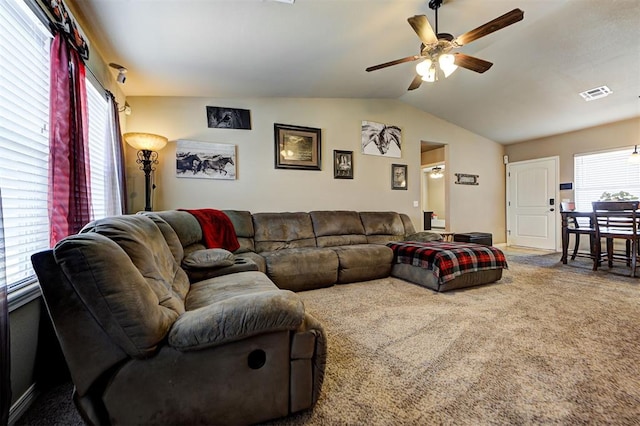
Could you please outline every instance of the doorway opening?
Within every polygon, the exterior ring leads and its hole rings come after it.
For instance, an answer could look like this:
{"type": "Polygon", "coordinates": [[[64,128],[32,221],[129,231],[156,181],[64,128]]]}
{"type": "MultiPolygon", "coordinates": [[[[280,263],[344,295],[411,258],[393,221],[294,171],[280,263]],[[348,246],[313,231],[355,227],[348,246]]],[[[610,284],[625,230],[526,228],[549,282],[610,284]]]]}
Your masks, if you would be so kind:
{"type": "Polygon", "coordinates": [[[421,141],[421,207],[423,214],[423,230],[447,231],[447,184],[446,145],[438,143],[428,142],[421,141]]]}

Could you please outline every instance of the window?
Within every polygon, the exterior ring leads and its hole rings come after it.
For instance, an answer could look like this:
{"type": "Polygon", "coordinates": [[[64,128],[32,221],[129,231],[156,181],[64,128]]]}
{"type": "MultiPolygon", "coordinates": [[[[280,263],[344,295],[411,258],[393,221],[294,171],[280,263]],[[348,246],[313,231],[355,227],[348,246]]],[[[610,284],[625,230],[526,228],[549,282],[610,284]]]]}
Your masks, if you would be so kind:
{"type": "Polygon", "coordinates": [[[615,193],[624,191],[640,198],[640,164],[629,163],[628,159],[634,147],[627,147],[618,150],[578,155],[574,156],[575,194],[576,209],[580,211],[590,211],[592,207],[591,202],[599,200],[604,192],[615,193]]]}
{"type": "MultiPolygon", "coordinates": [[[[31,263],[32,254],[49,248],[48,194],[50,47],[52,37],[49,31],[25,4],[23,0],[0,0],[0,200],[2,211],[0,238],[4,236],[4,252],[0,249],[0,283],[6,283],[10,292],[34,282],[35,278],[31,263]]],[[[105,217],[113,208],[108,205],[106,187],[113,160],[109,155],[111,140],[108,135],[109,104],[102,91],[87,77],[88,124],[93,218],[105,217]]]]}
{"type": "Polygon", "coordinates": [[[91,189],[93,218],[98,219],[108,216],[107,197],[107,176],[108,164],[107,137],[108,103],[104,95],[87,79],[88,120],[90,170],[91,189]]]}
{"type": "Polygon", "coordinates": [[[2,0],[0,5],[0,192],[4,219],[3,223],[6,273],[0,279],[6,281],[10,291],[34,279],[30,259],[32,253],[49,248],[48,203],[48,170],[49,76],[49,49],[51,36],[48,31],[25,5],[21,0],[2,0]]]}

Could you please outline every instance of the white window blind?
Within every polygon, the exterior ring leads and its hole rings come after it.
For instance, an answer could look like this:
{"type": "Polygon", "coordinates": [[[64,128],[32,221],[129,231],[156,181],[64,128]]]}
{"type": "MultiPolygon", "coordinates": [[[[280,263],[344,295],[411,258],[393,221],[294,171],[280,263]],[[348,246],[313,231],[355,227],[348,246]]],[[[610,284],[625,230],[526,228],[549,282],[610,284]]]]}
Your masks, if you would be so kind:
{"type": "Polygon", "coordinates": [[[95,219],[103,218],[107,216],[108,208],[106,204],[107,196],[107,170],[113,169],[108,164],[111,159],[107,157],[108,151],[107,125],[108,113],[108,103],[103,91],[96,88],[87,77],[86,85],[87,89],[88,111],[88,123],[91,188],[91,194],[93,217],[95,219]]]}
{"type": "Polygon", "coordinates": [[[624,191],[640,198],[640,164],[629,163],[628,159],[634,148],[630,146],[618,150],[578,155],[574,156],[575,199],[577,211],[590,211],[592,207],[591,203],[600,199],[604,192],[613,193],[624,191]]]}
{"type": "Polygon", "coordinates": [[[21,0],[1,0],[0,5],[0,192],[4,219],[3,224],[5,251],[6,277],[0,278],[7,281],[9,291],[34,279],[30,258],[32,253],[49,248],[48,203],[48,172],[49,74],[49,60],[50,33],[21,0]]]}

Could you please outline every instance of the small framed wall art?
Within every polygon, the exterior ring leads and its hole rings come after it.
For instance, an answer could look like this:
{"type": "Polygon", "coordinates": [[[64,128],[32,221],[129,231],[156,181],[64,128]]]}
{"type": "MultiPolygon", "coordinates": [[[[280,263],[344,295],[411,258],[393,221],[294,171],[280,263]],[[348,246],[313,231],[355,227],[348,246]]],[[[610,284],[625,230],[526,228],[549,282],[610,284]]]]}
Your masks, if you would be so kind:
{"type": "Polygon", "coordinates": [[[334,172],[334,179],[353,179],[353,151],[333,150],[334,172]]]}
{"type": "Polygon", "coordinates": [[[275,123],[274,128],[275,156],[275,169],[321,170],[321,129],[291,125],[275,123]]]}
{"type": "Polygon", "coordinates": [[[206,106],[207,116],[208,128],[219,128],[240,129],[251,130],[251,125],[250,110],[244,109],[226,107],[210,106],[206,106]]]}
{"type": "Polygon", "coordinates": [[[392,164],[391,171],[391,190],[407,190],[407,165],[397,164],[392,164]]]}
{"type": "Polygon", "coordinates": [[[479,180],[479,175],[456,173],[455,174],[456,179],[455,182],[456,184],[473,185],[479,185],[478,178],[479,180]]]}

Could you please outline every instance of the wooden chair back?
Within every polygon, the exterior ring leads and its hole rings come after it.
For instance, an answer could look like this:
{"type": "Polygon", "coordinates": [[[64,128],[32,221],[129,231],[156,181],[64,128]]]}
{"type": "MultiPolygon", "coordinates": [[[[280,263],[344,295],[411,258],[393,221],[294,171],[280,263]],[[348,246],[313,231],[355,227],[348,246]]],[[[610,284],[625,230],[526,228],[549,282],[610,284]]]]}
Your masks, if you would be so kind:
{"type": "Polygon", "coordinates": [[[638,215],[639,201],[600,201],[592,203],[596,226],[600,234],[605,234],[610,237],[617,238],[627,238],[631,236],[637,236],[639,227],[638,222],[640,216],[638,215]]]}

